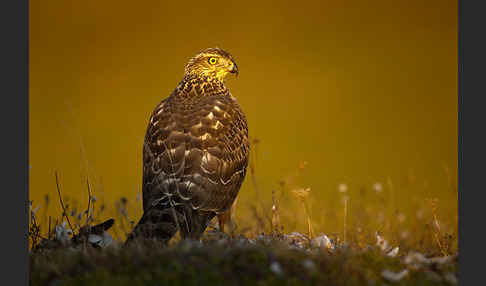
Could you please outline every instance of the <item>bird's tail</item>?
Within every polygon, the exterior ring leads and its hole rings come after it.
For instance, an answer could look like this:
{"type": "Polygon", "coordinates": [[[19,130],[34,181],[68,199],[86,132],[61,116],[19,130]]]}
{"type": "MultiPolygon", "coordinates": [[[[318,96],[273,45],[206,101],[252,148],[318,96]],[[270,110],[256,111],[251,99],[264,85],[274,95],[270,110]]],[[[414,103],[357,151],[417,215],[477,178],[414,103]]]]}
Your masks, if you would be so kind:
{"type": "Polygon", "coordinates": [[[175,212],[173,208],[166,208],[162,209],[160,208],[154,207],[144,212],[142,217],[137,224],[128,237],[126,243],[130,242],[137,238],[152,239],[167,242],[175,235],[179,228],[180,213],[175,212]]]}
{"type": "Polygon", "coordinates": [[[184,239],[193,239],[198,240],[215,214],[214,212],[197,211],[186,205],[180,205],[162,208],[158,205],[153,207],[146,211],[144,213],[142,217],[128,237],[126,243],[132,241],[137,238],[152,239],[167,242],[180,230],[181,237],[184,239]]]}

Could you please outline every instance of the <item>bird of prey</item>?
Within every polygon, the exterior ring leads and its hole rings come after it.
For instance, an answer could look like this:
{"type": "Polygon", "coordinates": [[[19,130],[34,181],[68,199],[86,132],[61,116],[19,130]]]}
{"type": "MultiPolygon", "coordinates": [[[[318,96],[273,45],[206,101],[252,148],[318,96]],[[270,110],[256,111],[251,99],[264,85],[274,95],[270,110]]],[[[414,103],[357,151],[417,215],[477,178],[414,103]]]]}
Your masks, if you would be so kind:
{"type": "Polygon", "coordinates": [[[154,110],[151,116],[146,133],[143,150],[143,215],[128,238],[129,241],[136,237],[153,238],[167,242],[179,230],[182,238],[199,239],[214,215],[224,220],[236,197],[245,177],[250,151],[247,122],[242,109],[225,84],[225,76],[230,73],[238,75],[238,68],[232,56],[221,48],[210,48],[202,51],[189,60],[185,68],[184,77],[169,97],[161,101],[154,110]]]}

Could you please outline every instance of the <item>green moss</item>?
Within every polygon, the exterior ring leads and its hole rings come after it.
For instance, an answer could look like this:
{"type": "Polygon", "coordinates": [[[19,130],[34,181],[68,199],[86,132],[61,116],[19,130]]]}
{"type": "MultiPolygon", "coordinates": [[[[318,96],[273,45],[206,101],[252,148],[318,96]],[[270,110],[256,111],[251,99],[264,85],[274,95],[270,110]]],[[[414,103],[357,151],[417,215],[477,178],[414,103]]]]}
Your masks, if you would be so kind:
{"type": "MultiPolygon", "coordinates": [[[[167,247],[155,243],[142,246],[100,250],[92,249],[75,252],[65,249],[60,249],[42,253],[33,253],[30,258],[30,273],[31,285],[197,285],[360,285],[372,285],[391,284],[382,279],[381,272],[385,269],[397,272],[407,267],[400,258],[392,258],[373,248],[367,250],[351,249],[339,249],[332,254],[317,251],[294,250],[276,243],[268,245],[258,244],[244,246],[207,244],[203,245],[182,243],[167,247]],[[270,266],[274,262],[278,262],[281,271],[272,272],[270,266]],[[305,267],[304,261],[310,261],[305,267]]],[[[410,270],[410,274],[394,285],[448,285],[444,279],[436,281],[423,270],[410,270]]],[[[430,269],[440,278],[444,272],[457,272],[457,262],[430,269]]]]}

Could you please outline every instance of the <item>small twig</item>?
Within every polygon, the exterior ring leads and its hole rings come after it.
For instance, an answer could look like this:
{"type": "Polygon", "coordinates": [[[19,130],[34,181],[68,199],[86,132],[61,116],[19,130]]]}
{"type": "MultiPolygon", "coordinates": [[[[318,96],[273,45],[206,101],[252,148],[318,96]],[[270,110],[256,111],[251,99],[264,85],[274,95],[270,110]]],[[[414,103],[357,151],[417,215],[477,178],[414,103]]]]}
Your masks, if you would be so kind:
{"type": "Polygon", "coordinates": [[[120,226],[123,232],[124,232],[126,236],[128,233],[125,223],[125,222],[127,219],[127,218],[124,212],[124,207],[121,202],[122,201],[117,201],[115,204],[116,206],[118,217],[120,221],[120,226]]]}
{"type": "Polygon", "coordinates": [[[259,216],[256,206],[253,204],[251,204],[250,207],[250,209],[253,213],[253,215],[257,221],[258,226],[259,230],[258,231],[264,230],[265,226],[265,223],[263,219],[259,216]]]}
{"type": "Polygon", "coordinates": [[[273,189],[272,192],[272,232],[274,232],[274,234],[279,234],[280,220],[279,214],[278,211],[277,202],[275,196],[275,189],[273,189]]]}
{"type": "Polygon", "coordinates": [[[46,239],[40,234],[41,230],[40,225],[38,225],[36,220],[35,215],[31,215],[32,220],[29,229],[28,233],[30,238],[31,238],[32,242],[31,248],[34,249],[37,247],[40,240],[41,239],[46,239]]]}
{"type": "Polygon", "coordinates": [[[306,199],[305,197],[301,197],[301,202],[307,219],[308,229],[308,237],[313,238],[314,235],[311,222],[310,213],[309,215],[310,210],[308,210],[308,207],[306,203],[306,199]]]}
{"type": "Polygon", "coordinates": [[[45,206],[45,207],[43,211],[43,217],[42,221],[44,225],[45,224],[47,220],[47,212],[49,205],[49,196],[47,195],[45,195],[45,200],[44,198],[45,206]]]}
{"type": "Polygon", "coordinates": [[[96,202],[96,197],[94,197],[93,199],[92,197],[93,204],[92,202],[92,207],[93,211],[91,215],[88,216],[92,219],[89,219],[94,222],[98,220],[96,218],[100,216],[101,210],[98,211],[98,215],[95,214],[96,210],[95,206],[96,202]]]}
{"type": "Polygon", "coordinates": [[[89,225],[89,218],[90,208],[91,196],[92,198],[91,194],[89,181],[89,177],[88,176],[86,181],[87,183],[88,197],[89,195],[88,200],[88,205],[86,213],[86,225],[89,225]]]}
{"type": "MultiPolygon", "coordinates": [[[[390,191],[389,194],[390,203],[389,207],[390,209],[390,215],[394,215],[395,212],[396,214],[395,195],[395,190],[394,185],[390,176],[388,176],[387,179],[387,183],[390,191]]],[[[386,229],[391,232],[392,230],[391,220],[387,220],[386,225],[386,229]]]]}
{"type": "Polygon", "coordinates": [[[51,236],[50,238],[51,232],[51,216],[49,216],[49,220],[48,231],[48,238],[50,241],[51,236]]]}
{"type": "Polygon", "coordinates": [[[263,212],[265,209],[262,201],[259,200],[259,196],[260,190],[257,182],[256,173],[256,165],[258,157],[258,145],[260,142],[260,140],[256,138],[251,142],[254,144],[253,151],[254,149],[253,155],[253,159],[250,158],[249,166],[252,184],[255,191],[256,199],[256,201],[260,202],[260,206],[263,212]]]}
{"type": "Polygon", "coordinates": [[[258,155],[258,145],[261,141],[259,139],[255,139],[251,142],[255,144],[254,145],[253,149],[255,151],[251,153],[250,156],[253,154],[253,158],[250,158],[249,166],[248,166],[250,173],[251,180],[253,187],[255,191],[255,201],[259,203],[259,204],[255,206],[253,212],[258,213],[258,207],[261,209],[262,215],[270,224],[270,226],[272,222],[272,218],[265,210],[267,209],[264,204],[262,200],[259,199],[260,188],[259,188],[256,175],[256,163],[258,155]]]}
{"type": "Polygon", "coordinates": [[[343,230],[343,243],[347,242],[346,241],[346,227],[347,211],[347,203],[348,199],[346,196],[344,199],[344,213],[343,230]]]}
{"type": "Polygon", "coordinates": [[[63,216],[66,217],[68,223],[72,231],[73,230],[74,232],[74,228],[73,228],[71,223],[70,223],[68,215],[67,215],[61,195],[61,193],[58,180],[58,175],[56,170],[55,173],[56,185],[59,197],[60,202],[63,210],[63,216]]]}
{"type": "Polygon", "coordinates": [[[441,252],[444,256],[447,256],[448,254],[441,242],[440,237],[441,235],[442,237],[440,226],[436,213],[436,208],[435,203],[432,208],[433,212],[433,215],[434,223],[437,229],[437,232],[434,231],[434,235],[436,242],[438,245],[441,252]]]}

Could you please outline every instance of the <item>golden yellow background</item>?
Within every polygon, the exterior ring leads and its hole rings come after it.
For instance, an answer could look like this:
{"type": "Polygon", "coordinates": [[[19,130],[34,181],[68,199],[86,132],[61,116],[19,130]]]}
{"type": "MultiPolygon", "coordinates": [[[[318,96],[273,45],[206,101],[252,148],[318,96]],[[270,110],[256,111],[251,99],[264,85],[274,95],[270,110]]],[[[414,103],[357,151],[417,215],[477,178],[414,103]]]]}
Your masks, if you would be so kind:
{"type": "MultiPolygon", "coordinates": [[[[454,207],[457,193],[447,190],[456,183],[457,169],[457,1],[446,0],[420,1],[280,1],[271,3],[266,1],[36,1],[30,1],[30,169],[29,173],[30,197],[36,206],[43,203],[45,193],[51,196],[50,215],[60,216],[53,172],[58,169],[62,193],[86,206],[86,175],[90,177],[95,195],[110,205],[122,196],[127,198],[132,208],[131,219],[138,220],[142,207],[136,197],[141,191],[141,159],[143,138],[150,114],[157,103],[171,93],[181,79],[186,61],[203,48],[219,46],[233,54],[241,71],[238,78],[228,77],[227,84],[247,115],[251,137],[260,139],[256,169],[261,199],[269,206],[272,189],[278,189],[280,180],[295,172],[302,160],[308,162],[296,186],[311,187],[313,216],[319,218],[324,206],[341,203],[337,188],[340,183],[347,183],[351,194],[363,186],[369,188],[375,182],[396,186],[396,201],[405,208],[412,195],[420,198],[437,197],[454,207]],[[415,189],[399,187],[414,181],[415,189]]],[[[245,213],[244,205],[255,197],[251,179],[248,175],[240,193],[238,209],[245,213]]],[[[338,226],[328,225],[332,232],[339,230],[338,226]]]]}

